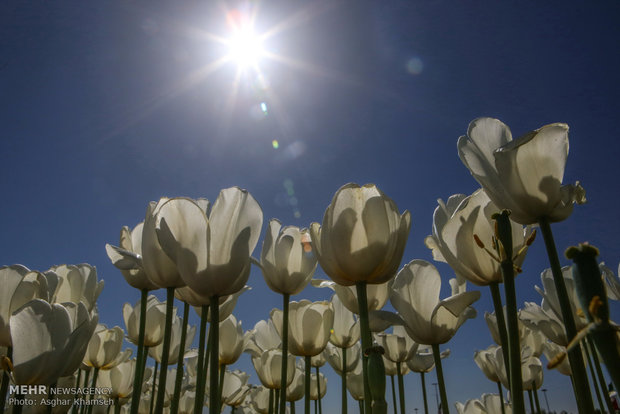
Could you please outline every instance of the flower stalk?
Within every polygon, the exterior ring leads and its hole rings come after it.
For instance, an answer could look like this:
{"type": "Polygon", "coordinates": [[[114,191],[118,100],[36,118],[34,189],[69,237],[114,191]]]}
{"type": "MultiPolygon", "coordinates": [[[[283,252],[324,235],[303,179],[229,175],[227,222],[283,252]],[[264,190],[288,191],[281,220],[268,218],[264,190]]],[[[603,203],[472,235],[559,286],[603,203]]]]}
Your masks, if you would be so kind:
{"type": "Polygon", "coordinates": [[[174,287],[168,287],[167,289],[166,307],[165,332],[163,341],[160,376],[159,381],[160,386],[157,393],[157,399],[155,409],[155,414],[161,414],[164,408],[165,388],[166,380],[168,369],[167,370],[169,355],[169,351],[171,339],[172,318],[174,310],[173,308],[174,302],[174,287]]]}
{"type": "Polygon", "coordinates": [[[346,349],[341,347],[342,353],[342,370],[341,385],[342,401],[341,414],[348,414],[347,393],[346,383],[347,379],[347,372],[346,349]]]}
{"type": "Polygon", "coordinates": [[[508,348],[509,343],[506,325],[499,286],[499,283],[495,282],[489,285],[496,316],[498,331],[499,332],[502,352],[504,359],[504,363],[508,379],[510,384],[510,372],[508,348]]]}
{"type": "Polygon", "coordinates": [[[322,414],[322,405],[320,381],[319,369],[318,365],[317,367],[315,367],[316,374],[317,394],[318,399],[317,397],[318,408],[319,414],[322,414]]]}
{"type": "Polygon", "coordinates": [[[518,318],[517,309],[516,291],[514,277],[514,270],[512,236],[512,231],[508,211],[504,209],[501,213],[497,213],[493,217],[496,221],[496,234],[501,262],[500,267],[504,284],[505,291],[508,338],[509,370],[510,386],[513,412],[516,414],[525,414],[521,365],[521,350],[519,340],[518,318]]]}
{"type": "Polygon", "coordinates": [[[372,414],[371,403],[371,393],[369,385],[368,370],[368,356],[366,355],[366,351],[371,345],[372,341],[369,323],[368,309],[367,302],[366,282],[358,282],[356,285],[360,322],[362,350],[362,366],[364,389],[364,407],[367,414],[372,414]]]}
{"type": "Polygon", "coordinates": [[[311,365],[311,356],[304,356],[305,364],[305,369],[304,392],[304,414],[310,414],[310,397],[311,365]]]}
{"type": "Polygon", "coordinates": [[[497,384],[498,388],[498,392],[500,400],[501,408],[501,414],[505,414],[504,400],[503,395],[503,391],[501,382],[498,381],[497,384]]]}
{"type": "Polygon", "coordinates": [[[424,412],[425,414],[429,414],[428,409],[428,405],[426,389],[425,382],[425,372],[421,372],[420,374],[422,391],[423,396],[424,412]]]}
{"type": "Polygon", "coordinates": [[[442,410],[442,414],[449,414],[449,408],[446,390],[443,372],[441,358],[440,350],[438,344],[433,344],[432,347],[436,370],[437,379],[439,386],[442,410]]]}
{"type": "MultiPolygon", "coordinates": [[[[567,337],[569,341],[577,335],[576,327],[569,299],[564,281],[557,251],[550,224],[548,219],[544,217],[539,220],[539,224],[545,244],[548,256],[561,311],[567,337]]],[[[568,356],[572,372],[572,375],[575,386],[575,395],[579,413],[588,414],[594,412],[594,407],[584,363],[580,349],[578,347],[568,351],[568,356]]]]}
{"type": "Polygon", "coordinates": [[[587,345],[590,350],[592,356],[594,361],[594,364],[598,379],[599,382],[603,388],[603,397],[605,401],[607,408],[611,414],[614,410],[613,405],[607,391],[606,381],[603,374],[600,364],[599,358],[591,338],[587,336],[587,345]]]}
{"type": "Polygon", "coordinates": [[[403,375],[401,371],[401,367],[402,363],[401,362],[397,362],[396,364],[397,368],[398,382],[399,392],[400,406],[400,410],[402,414],[406,413],[405,406],[404,386],[403,375]]]}
{"type": "Polygon", "coordinates": [[[185,348],[186,336],[188,323],[189,305],[187,302],[184,302],[183,317],[181,335],[179,347],[178,359],[173,396],[171,403],[170,414],[177,414],[183,376],[183,371],[185,348]]]}
{"type": "Polygon", "coordinates": [[[290,294],[283,294],[283,312],[282,335],[282,354],[281,377],[281,388],[279,404],[279,414],[285,414],[286,410],[286,385],[287,381],[288,343],[288,334],[289,312],[289,306],[290,294]]]}
{"type": "Polygon", "coordinates": [[[390,375],[391,384],[392,392],[393,408],[394,414],[397,414],[397,406],[396,393],[395,388],[394,375],[390,375]]]}
{"type": "Polygon", "coordinates": [[[211,361],[210,372],[210,385],[209,414],[220,414],[219,405],[218,380],[219,356],[219,297],[216,295],[211,298],[210,303],[211,311],[211,318],[210,335],[212,334],[212,340],[210,352],[211,361]]]}
{"type": "Polygon", "coordinates": [[[130,409],[130,414],[138,414],[140,396],[142,392],[142,385],[144,373],[144,366],[142,363],[144,351],[144,342],[146,323],[146,312],[148,293],[148,289],[141,289],[140,315],[139,324],[139,332],[137,348],[136,367],[134,375],[133,390],[132,395],[134,396],[132,399],[130,409]],[[138,399],[134,397],[138,395],[138,399]]]}
{"type": "Polygon", "coordinates": [[[197,374],[196,395],[194,403],[194,412],[198,413],[202,411],[201,408],[204,400],[205,382],[206,377],[204,364],[205,356],[206,329],[208,309],[208,305],[203,305],[201,308],[201,313],[199,333],[199,341],[197,365],[197,374]]]}

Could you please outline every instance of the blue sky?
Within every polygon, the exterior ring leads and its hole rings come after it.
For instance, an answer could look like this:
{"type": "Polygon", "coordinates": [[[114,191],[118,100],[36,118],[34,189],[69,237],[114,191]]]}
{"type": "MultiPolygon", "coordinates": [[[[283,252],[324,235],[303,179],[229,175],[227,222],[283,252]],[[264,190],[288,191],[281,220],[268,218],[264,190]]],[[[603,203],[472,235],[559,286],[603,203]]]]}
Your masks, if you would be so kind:
{"type": "MultiPolygon", "coordinates": [[[[413,225],[402,264],[416,258],[433,259],[423,240],[430,232],[436,199],[474,191],[478,186],[457,156],[456,141],[472,120],[483,115],[499,118],[511,127],[515,137],[548,123],[564,122],[570,125],[570,151],[564,182],[580,180],[587,192],[588,204],[577,207],[570,219],[553,227],[560,250],[586,240],[601,248],[601,258],[615,271],[620,260],[618,197],[620,146],[617,139],[617,119],[620,109],[619,3],[614,1],[586,2],[393,1],[388,4],[352,1],[290,1],[214,2],[196,1],[22,2],[10,0],[0,4],[0,123],[2,127],[0,184],[6,200],[2,203],[1,264],[19,263],[42,271],[55,264],[87,262],[96,266],[106,285],[98,303],[102,323],[122,325],[121,303],[137,301],[139,297],[106,258],[104,243],[117,243],[120,227],[141,222],[148,202],[163,196],[216,197],[220,189],[234,185],[248,189],[261,205],[266,219],[279,218],[283,223],[304,226],[320,220],[335,191],[346,182],[375,183],[403,209],[411,211],[413,225]],[[238,78],[234,61],[212,67],[228,50],[212,36],[229,37],[226,10],[256,11],[256,33],[272,32],[263,47],[280,59],[260,59],[261,80],[250,69],[238,78]]],[[[473,363],[473,352],[492,344],[481,313],[492,308],[488,292],[483,289],[476,320],[469,321],[448,346],[454,353],[445,362],[449,400],[462,401],[496,390],[473,363]]],[[[254,290],[241,297],[236,313],[248,330],[282,300],[267,288],[256,268],[248,281],[254,290]]],[[[541,239],[531,249],[518,282],[518,302],[541,300],[533,288],[547,263],[541,239]]],[[[551,409],[574,409],[568,380],[553,372],[544,372],[551,409]]],[[[421,407],[417,377],[407,376],[408,408],[421,407]]],[[[308,287],[298,298],[328,299],[329,292],[308,287]]],[[[339,394],[329,391],[326,403],[338,408],[339,394]]],[[[448,266],[440,265],[445,285],[452,274],[448,266]]],[[[252,371],[246,356],[238,367],[252,371]]],[[[330,385],[340,380],[329,370],[330,385]]],[[[618,320],[619,308],[614,305],[611,316],[618,320]]]]}

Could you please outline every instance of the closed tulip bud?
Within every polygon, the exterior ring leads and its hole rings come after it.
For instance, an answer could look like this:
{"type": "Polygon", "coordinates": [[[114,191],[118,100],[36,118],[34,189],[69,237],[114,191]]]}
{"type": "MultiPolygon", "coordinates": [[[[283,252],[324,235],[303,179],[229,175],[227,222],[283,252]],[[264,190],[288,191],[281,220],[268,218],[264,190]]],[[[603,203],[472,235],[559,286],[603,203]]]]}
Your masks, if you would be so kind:
{"type": "Polygon", "coordinates": [[[237,321],[234,315],[231,315],[221,322],[219,328],[219,363],[222,365],[229,365],[235,363],[239,358],[243,351],[244,337],[241,321],[237,321]]]}
{"type": "Polygon", "coordinates": [[[337,295],[332,295],[331,306],[334,312],[334,321],[329,342],[337,347],[344,348],[349,348],[359,341],[360,337],[360,327],[359,322],[351,311],[345,307],[337,295]]]}
{"type": "MultiPolygon", "coordinates": [[[[302,356],[315,356],[322,352],[326,345],[331,335],[331,331],[333,324],[333,311],[327,301],[315,302],[311,302],[307,300],[303,300],[299,302],[291,302],[289,310],[289,350],[293,355],[302,356]]],[[[272,318],[276,329],[282,326],[281,313],[272,312],[272,318]]]]}
{"type": "Polygon", "coordinates": [[[121,353],[123,342],[124,333],[121,327],[116,326],[113,328],[108,329],[106,325],[102,324],[98,324],[93,335],[90,339],[83,362],[87,366],[105,370],[110,369],[127,360],[131,355],[132,350],[127,350],[121,353]]]}
{"type": "Polygon", "coordinates": [[[121,400],[131,396],[133,387],[133,380],[136,363],[136,359],[132,359],[123,362],[115,366],[108,370],[103,370],[99,372],[97,379],[97,387],[108,388],[112,391],[109,396],[111,398],[118,398],[121,400]]]}
{"type": "MultiPolygon", "coordinates": [[[[252,362],[262,384],[266,387],[272,389],[277,389],[281,388],[281,376],[282,352],[278,349],[272,349],[264,352],[258,357],[253,357],[252,362]]],[[[294,372],[295,356],[288,354],[286,386],[290,385],[294,376],[294,372]]]]}
{"type": "Polygon", "coordinates": [[[361,346],[358,341],[354,345],[348,348],[341,348],[336,346],[329,342],[323,352],[326,357],[327,361],[337,374],[342,375],[343,373],[342,369],[343,353],[346,352],[346,360],[347,364],[345,368],[346,372],[350,372],[355,369],[361,360],[361,346]]]}
{"type": "Polygon", "coordinates": [[[104,280],[97,281],[97,275],[96,268],[88,264],[80,264],[76,265],[61,265],[52,267],[49,270],[57,275],[61,281],[52,300],[56,303],[72,302],[76,303],[83,302],[89,311],[92,311],[96,304],[97,299],[104,287],[104,280]]]}
{"type": "Polygon", "coordinates": [[[385,283],[395,275],[401,260],[410,229],[410,214],[406,210],[401,216],[395,203],[373,184],[367,184],[361,187],[356,184],[347,184],[337,191],[325,212],[322,224],[311,223],[310,232],[314,251],[322,268],[329,277],[339,285],[350,286],[360,282],[371,284],[385,283]]]}
{"type": "MultiPolygon", "coordinates": [[[[163,341],[165,320],[166,304],[159,302],[155,296],[150,295],[147,300],[146,313],[146,326],[144,340],[144,346],[149,347],[157,346],[163,341]]],[[[123,317],[127,332],[127,338],[134,344],[138,345],[140,310],[140,301],[133,307],[128,303],[123,304],[123,317]]]]}

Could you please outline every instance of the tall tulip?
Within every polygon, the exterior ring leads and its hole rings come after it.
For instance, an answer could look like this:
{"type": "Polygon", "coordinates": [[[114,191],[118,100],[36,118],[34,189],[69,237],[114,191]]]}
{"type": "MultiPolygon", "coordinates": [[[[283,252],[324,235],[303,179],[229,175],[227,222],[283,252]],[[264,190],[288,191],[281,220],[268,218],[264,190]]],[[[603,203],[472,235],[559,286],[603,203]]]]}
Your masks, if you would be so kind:
{"type": "MultiPolygon", "coordinates": [[[[208,205],[186,198],[174,198],[165,202],[157,213],[157,237],[163,249],[175,264],[183,281],[195,291],[200,294],[211,298],[211,311],[213,320],[219,320],[219,298],[237,292],[243,288],[248,279],[250,271],[250,256],[258,241],[263,218],[262,211],[256,201],[247,191],[232,187],[221,191],[209,212],[208,205]]],[[[211,326],[213,338],[213,347],[211,357],[211,389],[218,389],[218,324],[214,322],[211,326]]],[[[209,406],[211,414],[219,412],[217,393],[211,393],[209,406]]]]}
{"type": "MultiPolygon", "coordinates": [[[[572,212],[574,203],[585,203],[585,190],[577,183],[573,185],[562,185],[569,146],[567,125],[560,123],[550,124],[528,133],[513,142],[510,129],[499,120],[490,118],[480,118],[471,122],[466,136],[460,136],[457,146],[460,158],[494,203],[501,209],[511,210],[511,219],[522,224],[539,224],[545,243],[561,307],[563,321],[569,338],[575,337],[577,331],[562,277],[560,263],[552,233],[550,223],[565,220],[572,212]]],[[[587,381],[584,362],[580,352],[574,350],[569,352],[577,392],[576,399],[580,411],[593,412],[593,404],[587,381]]]]}
{"type": "MultiPolygon", "coordinates": [[[[308,231],[294,226],[287,226],[283,228],[279,220],[273,218],[269,223],[261,251],[261,259],[259,264],[264,278],[267,284],[274,292],[282,294],[283,298],[283,321],[282,344],[282,354],[286,355],[288,351],[288,320],[290,296],[300,293],[305,287],[313,276],[317,263],[316,257],[313,253],[308,231]]],[[[284,414],[286,407],[286,388],[281,388],[280,397],[278,413],[284,414]]],[[[284,357],[282,367],[282,383],[287,373],[287,359],[284,357]]]]}
{"type": "Polygon", "coordinates": [[[501,359],[497,357],[497,353],[502,351],[501,346],[492,345],[485,350],[481,351],[476,351],[474,355],[474,360],[483,373],[488,379],[496,384],[498,388],[499,397],[501,401],[502,414],[505,414],[502,385],[502,379],[507,377],[506,365],[500,365],[505,355],[503,352],[501,359]]]}
{"type": "Polygon", "coordinates": [[[34,299],[16,311],[12,316],[10,322],[10,329],[13,346],[12,367],[12,376],[15,384],[24,385],[38,384],[51,385],[61,376],[71,375],[80,365],[87,349],[88,343],[97,325],[98,317],[96,313],[92,316],[83,303],[52,304],[39,299],[34,299]]]}
{"type": "Polygon", "coordinates": [[[402,269],[395,278],[392,295],[390,299],[393,306],[400,314],[403,319],[407,333],[417,342],[421,344],[432,345],[442,400],[442,406],[448,408],[440,356],[439,345],[445,343],[450,340],[457,330],[466,320],[475,316],[476,312],[470,305],[479,299],[480,295],[478,291],[456,293],[446,299],[440,300],[439,296],[441,285],[441,278],[436,268],[431,264],[422,260],[413,260],[402,269]]]}
{"type": "MultiPolygon", "coordinates": [[[[392,279],[398,269],[409,233],[411,221],[409,212],[405,211],[401,216],[394,201],[381,192],[374,184],[367,184],[361,187],[356,184],[346,184],[337,191],[325,212],[322,224],[312,223],[310,227],[312,241],[319,263],[327,275],[339,285],[356,287],[359,304],[362,336],[362,347],[364,351],[371,347],[371,335],[368,322],[366,285],[371,284],[380,284],[392,279]]],[[[370,388],[365,386],[367,412],[370,411],[370,388]]],[[[364,378],[367,378],[367,362],[363,363],[364,378]]]]}
{"type": "MultiPolygon", "coordinates": [[[[419,346],[417,351],[411,359],[407,361],[407,366],[414,372],[420,373],[421,385],[423,397],[424,409],[425,414],[428,414],[428,405],[425,380],[425,374],[431,372],[435,365],[435,362],[432,347],[425,345],[419,346]]],[[[450,350],[446,349],[440,353],[440,358],[447,358],[450,354],[450,350]]]]}
{"type": "Polygon", "coordinates": [[[123,342],[124,333],[121,327],[116,326],[109,329],[103,324],[98,324],[88,344],[87,350],[83,360],[84,365],[94,368],[93,384],[96,384],[99,371],[112,369],[119,364],[128,360],[131,355],[132,351],[128,349],[121,353],[123,342]]]}

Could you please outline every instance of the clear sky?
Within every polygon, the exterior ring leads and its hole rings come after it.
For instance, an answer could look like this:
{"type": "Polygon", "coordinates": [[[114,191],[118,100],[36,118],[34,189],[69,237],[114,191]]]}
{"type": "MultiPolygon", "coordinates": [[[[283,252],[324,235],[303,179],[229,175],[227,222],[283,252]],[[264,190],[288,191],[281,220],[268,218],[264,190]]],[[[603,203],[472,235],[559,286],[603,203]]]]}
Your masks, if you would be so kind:
{"type": "MultiPolygon", "coordinates": [[[[0,264],[20,263],[42,271],[55,264],[87,262],[96,266],[106,285],[99,300],[100,322],[122,326],[121,305],[140,298],[110,263],[104,249],[105,243],[118,243],[119,228],[141,222],[148,202],[164,196],[206,197],[214,202],[220,189],[235,185],[249,190],[262,206],[265,217],[304,227],[321,218],[335,191],[346,182],[375,183],[399,205],[412,213],[412,227],[402,264],[416,258],[433,259],[423,240],[430,232],[436,200],[457,193],[471,194],[478,186],[457,156],[456,142],[471,120],[484,115],[499,118],[512,128],[515,138],[550,122],[570,124],[570,150],[564,182],[580,180],[587,192],[588,204],[577,207],[569,220],[553,226],[559,250],[586,240],[601,248],[601,258],[616,272],[620,258],[618,202],[619,149],[617,123],[620,110],[620,4],[616,1],[583,2],[411,1],[256,1],[244,2],[111,0],[82,2],[9,0],[0,3],[0,187],[3,193],[0,264]],[[228,48],[217,40],[232,35],[225,16],[233,10],[255,14],[255,32],[268,34],[262,46],[270,53],[259,60],[260,77],[251,67],[240,73],[235,61],[222,62],[228,48]]],[[[482,314],[493,309],[487,289],[475,306],[480,317],[467,322],[448,345],[453,355],[444,362],[449,400],[454,403],[497,390],[474,365],[473,353],[492,344],[482,314]]],[[[258,269],[254,269],[248,283],[254,289],[241,297],[235,313],[247,330],[282,301],[267,288],[258,269]]],[[[541,300],[533,288],[547,263],[541,238],[532,247],[518,281],[518,302],[541,300]]],[[[568,378],[545,370],[545,384],[552,409],[574,410],[568,378]]],[[[422,406],[417,375],[406,376],[408,410],[422,406]]],[[[328,299],[331,292],[308,287],[298,298],[328,299]]],[[[326,412],[338,411],[339,393],[329,388],[326,412]]],[[[446,289],[452,270],[439,264],[446,289]]],[[[247,356],[237,366],[253,372],[247,356]]],[[[341,380],[327,368],[330,386],[341,380]]],[[[619,307],[615,304],[611,315],[618,321],[619,307]]]]}

